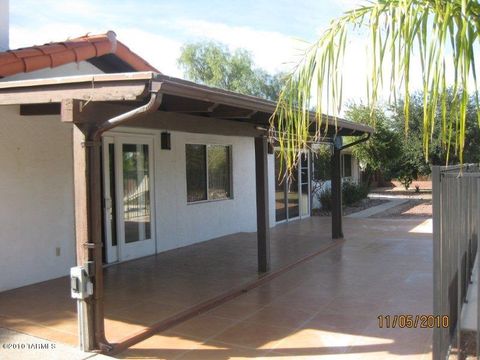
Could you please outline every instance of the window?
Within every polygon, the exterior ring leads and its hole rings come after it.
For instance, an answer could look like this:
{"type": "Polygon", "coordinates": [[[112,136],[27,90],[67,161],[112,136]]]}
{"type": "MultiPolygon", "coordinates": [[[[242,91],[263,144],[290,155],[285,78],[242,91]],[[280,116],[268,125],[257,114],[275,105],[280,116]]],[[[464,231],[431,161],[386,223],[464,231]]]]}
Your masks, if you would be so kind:
{"type": "Polygon", "coordinates": [[[186,144],[187,202],[195,202],[199,201],[227,199],[231,198],[231,146],[219,145],[210,145],[186,144]]]}
{"type": "Polygon", "coordinates": [[[352,175],[352,156],[349,154],[344,154],[343,157],[343,177],[351,177],[352,175]]]}

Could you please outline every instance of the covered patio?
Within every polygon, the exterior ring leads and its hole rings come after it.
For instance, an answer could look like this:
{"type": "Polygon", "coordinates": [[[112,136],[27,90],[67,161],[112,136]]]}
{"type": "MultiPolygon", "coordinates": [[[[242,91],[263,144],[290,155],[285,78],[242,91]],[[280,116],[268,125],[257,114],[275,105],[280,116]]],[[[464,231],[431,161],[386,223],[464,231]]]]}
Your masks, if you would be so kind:
{"type": "MultiPolygon", "coordinates": [[[[55,280],[11,291],[21,300],[15,301],[5,293],[4,307],[9,327],[28,326],[37,312],[34,324],[43,324],[38,329],[54,336],[59,328],[71,344],[78,339],[83,350],[112,351],[111,341],[123,343],[113,350],[117,351],[162,329],[184,320],[196,311],[204,311],[223,300],[211,297],[232,289],[232,284],[243,286],[246,280],[268,279],[274,272],[322,249],[332,239],[343,238],[341,202],[340,151],[354,142],[342,147],[342,136],[359,137],[360,141],[365,141],[374,129],[340,119],[325,117],[322,132],[333,146],[332,165],[332,208],[331,228],[323,222],[310,221],[280,226],[271,231],[270,216],[268,153],[273,145],[268,140],[267,131],[276,106],[274,102],[208,87],[150,72],[142,73],[100,75],[19,81],[0,84],[0,105],[19,105],[20,116],[59,115],[58,119],[72,127],[73,174],[75,241],[78,274],[70,283],[74,292],[78,295],[79,335],[76,339],[75,312],[65,290],[66,279],[55,280]],[[256,233],[230,235],[215,241],[229,243],[228,247],[209,248],[208,252],[201,252],[202,245],[190,247],[195,252],[183,254],[181,249],[104,269],[105,252],[110,246],[105,243],[102,220],[106,206],[102,201],[102,160],[102,135],[119,126],[134,129],[162,129],[160,148],[170,150],[171,142],[168,131],[179,131],[187,133],[250,137],[254,148],[254,199],[256,207],[256,233]],[[30,301],[40,294],[38,303],[48,309],[51,304],[59,304],[50,312],[38,312],[30,301]],[[171,261],[179,261],[174,254],[182,254],[183,265],[165,266],[171,261]],[[122,337],[136,331],[136,335],[128,341],[122,337]],[[242,258],[238,268],[233,260],[237,255],[242,258]],[[132,326],[127,332],[120,317],[132,326]],[[151,301],[161,294],[163,301],[151,301]],[[53,331],[50,324],[58,324],[53,331]]],[[[234,289],[232,294],[223,296],[237,296],[242,289],[234,289]]],[[[318,126],[312,113],[312,131],[318,126]]],[[[142,226],[144,235],[152,230],[142,226]]]]}
{"type": "MultiPolygon", "coordinates": [[[[109,266],[104,269],[104,281],[105,327],[107,340],[115,344],[122,343],[139,334],[167,325],[183,314],[187,314],[186,319],[215,307],[223,302],[237,298],[241,293],[255,289],[250,286],[266,276],[257,272],[257,241],[255,233],[238,233],[143,258],[109,266]]],[[[0,293],[0,326],[74,346],[78,346],[76,303],[70,296],[70,277],[64,277],[0,293]]],[[[328,230],[330,218],[312,218],[276,226],[271,233],[271,272],[281,271],[285,272],[295,263],[311,257],[341,244],[341,240],[332,241],[328,230]]],[[[206,322],[205,331],[211,326],[206,322]]]]}
{"type": "MultiPolygon", "coordinates": [[[[281,225],[272,230],[272,269],[277,269],[308,254],[318,253],[263,284],[138,343],[131,343],[128,349],[117,354],[118,358],[203,359],[254,358],[280,359],[297,356],[304,358],[349,359],[431,359],[431,329],[379,328],[377,316],[400,314],[429,314],[432,310],[432,257],[431,224],[425,220],[345,219],[346,241],[333,242],[328,235],[320,235],[331,219],[324,217],[313,217],[308,219],[281,225]]],[[[105,271],[106,336],[109,341],[116,342],[140,332],[154,322],[165,319],[224,291],[256,279],[255,268],[256,239],[254,233],[233,235],[165,253],[109,267],[105,271]]],[[[76,345],[76,318],[74,302],[68,296],[68,278],[62,278],[3,293],[0,297],[1,325],[43,338],[76,345]]]]}

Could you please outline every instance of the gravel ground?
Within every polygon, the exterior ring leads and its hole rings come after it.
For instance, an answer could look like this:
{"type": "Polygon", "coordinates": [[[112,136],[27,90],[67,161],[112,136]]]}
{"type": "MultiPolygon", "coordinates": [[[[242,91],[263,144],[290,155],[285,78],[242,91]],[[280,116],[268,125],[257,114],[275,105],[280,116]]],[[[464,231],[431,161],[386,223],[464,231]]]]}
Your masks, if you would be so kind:
{"type": "MultiPolygon", "coordinates": [[[[432,184],[431,180],[427,181],[415,181],[417,180],[413,181],[409,188],[410,191],[414,190],[417,186],[421,191],[426,190],[430,190],[430,192],[432,188],[432,184]]],[[[405,189],[403,185],[398,181],[393,179],[392,183],[394,186],[392,190],[395,191],[404,191],[405,189]]]]}
{"type": "Polygon", "coordinates": [[[392,186],[388,187],[381,187],[372,189],[369,196],[394,197],[410,198],[431,199],[432,188],[431,181],[414,181],[407,191],[398,181],[393,181],[392,186]],[[418,190],[417,192],[415,186],[418,186],[418,190]]]}
{"type": "Polygon", "coordinates": [[[388,211],[370,216],[373,218],[400,218],[405,219],[424,218],[428,218],[432,217],[432,200],[416,199],[410,199],[405,203],[387,210],[388,211]]]}

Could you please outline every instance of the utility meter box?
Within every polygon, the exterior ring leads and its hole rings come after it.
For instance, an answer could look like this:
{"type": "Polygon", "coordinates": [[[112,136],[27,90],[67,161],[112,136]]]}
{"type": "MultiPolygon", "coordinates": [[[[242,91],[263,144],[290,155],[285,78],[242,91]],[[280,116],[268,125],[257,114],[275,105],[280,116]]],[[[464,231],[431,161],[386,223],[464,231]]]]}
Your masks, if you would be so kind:
{"type": "Polygon", "coordinates": [[[85,299],[93,294],[93,285],[84,267],[80,266],[72,267],[70,271],[71,289],[71,297],[75,299],[85,299]]]}

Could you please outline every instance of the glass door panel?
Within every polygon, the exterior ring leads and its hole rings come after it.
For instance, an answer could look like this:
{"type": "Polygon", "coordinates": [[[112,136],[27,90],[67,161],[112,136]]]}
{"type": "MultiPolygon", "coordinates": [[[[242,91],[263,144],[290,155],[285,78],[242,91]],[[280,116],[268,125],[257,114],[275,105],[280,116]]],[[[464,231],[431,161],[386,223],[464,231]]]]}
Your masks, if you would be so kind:
{"type": "Polygon", "coordinates": [[[309,157],[308,153],[302,154],[297,166],[293,171],[293,175],[289,177],[285,177],[286,172],[285,167],[280,174],[280,165],[279,152],[275,151],[275,188],[276,222],[310,215],[310,191],[309,180],[310,176],[309,157]]]}
{"type": "Polygon", "coordinates": [[[117,162],[117,208],[118,215],[117,236],[119,257],[121,261],[154,254],[156,250],[154,225],[153,188],[154,181],[153,176],[153,137],[148,136],[120,135],[116,138],[117,162]]]}
{"type": "Polygon", "coordinates": [[[151,223],[150,196],[149,183],[150,185],[149,162],[148,145],[142,144],[122,144],[122,150],[123,172],[123,211],[125,238],[125,243],[131,243],[148,239],[151,237],[150,230],[151,223]]]}
{"type": "Polygon", "coordinates": [[[308,153],[303,153],[301,156],[300,165],[300,169],[301,187],[300,192],[301,200],[300,205],[301,203],[301,216],[306,216],[310,215],[310,205],[309,182],[309,168],[308,153]]]}
{"type": "Polygon", "coordinates": [[[283,175],[284,174],[280,175],[280,160],[278,156],[278,152],[275,152],[275,201],[276,221],[282,221],[287,219],[286,204],[286,186],[283,175]]]}
{"type": "Polygon", "coordinates": [[[297,171],[294,171],[294,174],[289,178],[288,185],[287,199],[288,209],[288,218],[291,219],[299,216],[299,187],[298,176],[297,171]]]}

